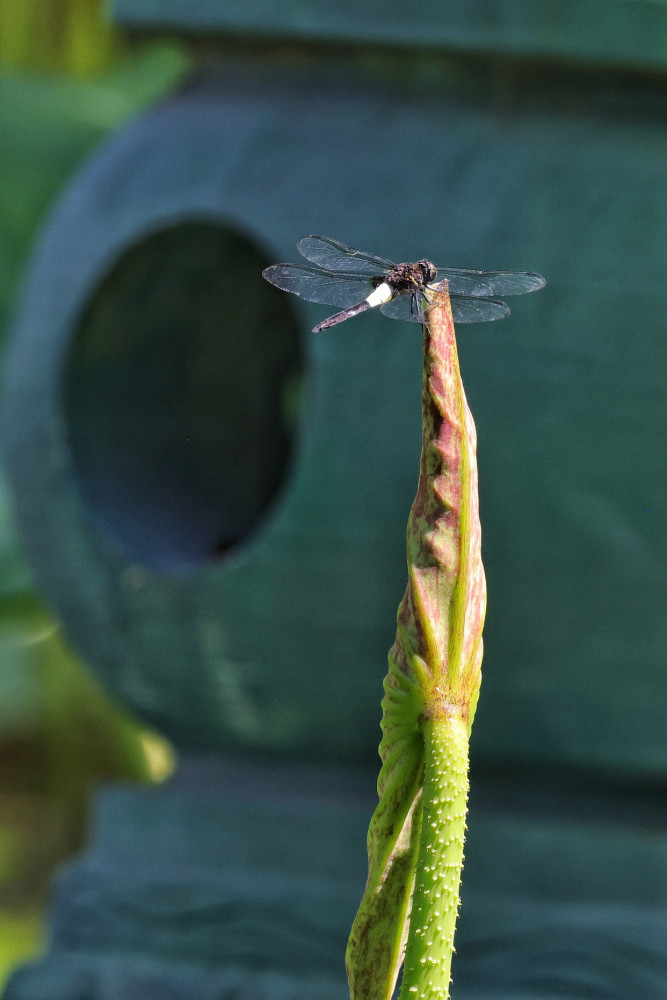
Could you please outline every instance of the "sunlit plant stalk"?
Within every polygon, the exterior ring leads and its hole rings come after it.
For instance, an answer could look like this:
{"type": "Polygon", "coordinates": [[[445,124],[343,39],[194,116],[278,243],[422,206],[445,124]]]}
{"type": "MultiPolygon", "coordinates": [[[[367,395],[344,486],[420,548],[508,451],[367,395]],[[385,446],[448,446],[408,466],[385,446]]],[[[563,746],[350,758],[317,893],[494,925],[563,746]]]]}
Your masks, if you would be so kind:
{"type": "Polygon", "coordinates": [[[389,654],[389,669],[384,684],[379,801],[368,832],[369,873],[365,892],[352,928],[347,951],[347,966],[352,1000],[390,1000],[404,959],[400,1000],[444,1000],[448,997],[455,926],[458,911],[468,787],[468,741],[481,681],[482,633],[486,602],[478,503],[475,429],[461,381],[449,295],[444,281],[426,306],[424,327],[423,434],[419,481],[407,528],[408,585],[398,611],[396,639],[389,654]]]}

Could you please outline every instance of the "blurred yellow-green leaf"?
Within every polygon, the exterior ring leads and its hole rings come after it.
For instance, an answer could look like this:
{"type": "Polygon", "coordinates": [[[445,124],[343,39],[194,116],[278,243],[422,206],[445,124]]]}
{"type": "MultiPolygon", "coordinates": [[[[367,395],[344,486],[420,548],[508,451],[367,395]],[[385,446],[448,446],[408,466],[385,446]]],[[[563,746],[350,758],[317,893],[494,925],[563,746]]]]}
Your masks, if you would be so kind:
{"type": "Polygon", "coordinates": [[[42,912],[39,907],[33,906],[24,910],[0,909],[0,990],[2,989],[9,974],[17,964],[32,957],[40,948],[44,922],[42,912]]]}
{"type": "Polygon", "coordinates": [[[99,71],[109,64],[120,48],[119,38],[105,13],[104,0],[4,0],[0,7],[0,60],[6,64],[34,70],[59,71],[78,76],[85,76],[99,71]]]}

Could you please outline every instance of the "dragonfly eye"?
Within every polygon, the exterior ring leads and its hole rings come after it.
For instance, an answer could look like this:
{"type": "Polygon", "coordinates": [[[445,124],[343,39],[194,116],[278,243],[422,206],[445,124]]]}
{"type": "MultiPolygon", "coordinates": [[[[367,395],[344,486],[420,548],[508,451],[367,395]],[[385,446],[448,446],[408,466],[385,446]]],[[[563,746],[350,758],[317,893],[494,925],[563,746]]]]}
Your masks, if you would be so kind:
{"type": "Polygon", "coordinates": [[[425,282],[428,284],[434,281],[437,275],[437,270],[433,264],[427,259],[421,259],[418,263],[422,270],[425,282]]]}

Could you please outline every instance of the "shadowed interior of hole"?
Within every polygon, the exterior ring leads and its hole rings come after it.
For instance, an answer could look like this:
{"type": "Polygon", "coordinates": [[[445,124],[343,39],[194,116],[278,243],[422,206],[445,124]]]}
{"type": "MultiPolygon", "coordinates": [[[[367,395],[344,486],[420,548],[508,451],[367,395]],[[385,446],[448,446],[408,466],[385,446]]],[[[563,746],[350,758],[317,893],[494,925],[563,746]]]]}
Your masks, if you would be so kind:
{"type": "Polygon", "coordinates": [[[98,527],[111,533],[133,560],[156,570],[175,571],[196,567],[244,542],[265,515],[285,476],[295,431],[302,366],[299,331],[287,297],[262,279],[261,270],[267,263],[248,241],[215,224],[188,221],[153,233],[127,250],[103,280],[85,310],[72,341],[65,374],[64,389],[68,441],[81,494],[98,527]]]}

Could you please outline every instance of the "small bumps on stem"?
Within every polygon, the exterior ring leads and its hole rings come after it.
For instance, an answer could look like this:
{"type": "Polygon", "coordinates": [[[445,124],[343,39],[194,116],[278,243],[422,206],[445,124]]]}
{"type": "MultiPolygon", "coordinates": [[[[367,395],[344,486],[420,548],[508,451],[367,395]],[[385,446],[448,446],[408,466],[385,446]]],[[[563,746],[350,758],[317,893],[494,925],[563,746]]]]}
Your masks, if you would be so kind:
{"type": "Polygon", "coordinates": [[[423,726],[424,746],[424,774],[421,833],[410,919],[410,931],[404,964],[401,1000],[444,1000],[448,998],[462,867],[468,788],[468,736],[466,722],[459,716],[450,716],[443,719],[426,721],[423,726]]]}

